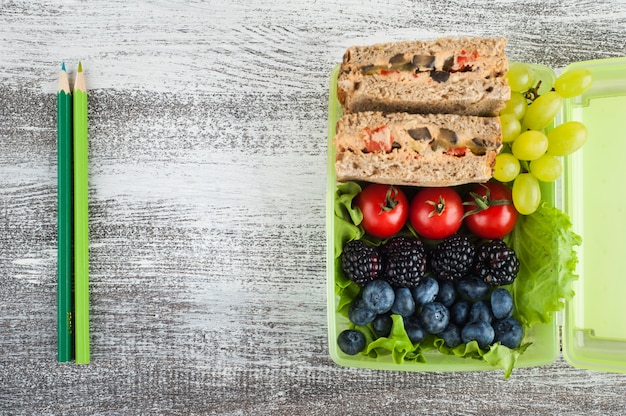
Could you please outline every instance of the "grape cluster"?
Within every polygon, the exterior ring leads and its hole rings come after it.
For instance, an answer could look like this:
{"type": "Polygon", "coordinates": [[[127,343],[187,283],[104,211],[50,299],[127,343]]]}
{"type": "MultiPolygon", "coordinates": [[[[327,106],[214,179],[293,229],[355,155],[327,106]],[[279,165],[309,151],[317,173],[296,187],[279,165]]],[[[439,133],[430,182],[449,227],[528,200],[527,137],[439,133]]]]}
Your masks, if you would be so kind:
{"type": "Polygon", "coordinates": [[[512,96],[500,114],[504,147],[496,159],[494,178],[501,182],[513,182],[512,190],[513,202],[517,210],[524,215],[532,214],[537,208],[541,200],[541,192],[539,182],[552,182],[560,177],[563,169],[560,158],[576,151],[584,144],[587,138],[587,130],[584,124],[577,121],[569,121],[547,131],[562,106],[563,100],[581,95],[590,87],[593,81],[592,73],[588,69],[580,68],[563,73],[558,77],[549,91],[539,95],[538,91],[542,81],[537,79],[533,69],[530,65],[522,63],[511,63],[507,76],[512,96]]]}

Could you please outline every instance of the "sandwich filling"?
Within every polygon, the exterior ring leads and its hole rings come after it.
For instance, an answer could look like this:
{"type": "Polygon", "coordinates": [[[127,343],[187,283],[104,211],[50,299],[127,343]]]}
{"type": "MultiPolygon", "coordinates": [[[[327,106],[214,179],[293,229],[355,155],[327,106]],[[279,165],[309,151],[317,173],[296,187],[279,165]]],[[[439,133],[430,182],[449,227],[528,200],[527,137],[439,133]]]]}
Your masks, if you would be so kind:
{"type": "Polygon", "coordinates": [[[497,69],[499,65],[490,65],[490,61],[494,57],[485,57],[479,60],[479,52],[476,50],[469,52],[463,49],[460,52],[446,51],[433,55],[405,53],[397,53],[387,60],[360,66],[359,70],[362,75],[372,75],[377,74],[383,76],[410,77],[417,78],[421,74],[429,75],[435,82],[443,82],[447,81],[452,73],[479,71],[483,68],[490,68],[491,73],[485,75],[486,78],[502,76],[502,71],[497,69]]]}
{"type": "Polygon", "coordinates": [[[466,129],[460,128],[450,128],[413,120],[409,120],[401,123],[393,123],[381,124],[374,127],[367,126],[346,131],[339,131],[335,139],[335,145],[338,151],[338,158],[342,157],[343,152],[374,153],[396,154],[401,159],[417,158],[430,153],[440,153],[459,157],[463,157],[469,152],[478,156],[484,155],[489,151],[499,151],[501,144],[499,132],[495,131],[494,135],[482,137],[466,129]]]}

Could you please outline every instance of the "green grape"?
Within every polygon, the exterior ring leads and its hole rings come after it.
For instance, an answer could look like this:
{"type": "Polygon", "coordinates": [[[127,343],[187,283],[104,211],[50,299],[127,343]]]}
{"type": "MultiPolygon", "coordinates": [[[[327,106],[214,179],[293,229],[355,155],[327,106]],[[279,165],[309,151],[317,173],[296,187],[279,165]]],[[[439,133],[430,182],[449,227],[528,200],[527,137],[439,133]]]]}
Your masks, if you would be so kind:
{"type": "Polygon", "coordinates": [[[560,109],[562,104],[562,97],[552,90],[536,98],[528,107],[522,122],[524,127],[533,130],[542,130],[550,124],[560,109]]]}
{"type": "Polygon", "coordinates": [[[556,156],[565,156],[574,152],[583,146],[586,141],[588,136],[588,132],[586,127],[583,123],[575,121],[571,121],[562,124],[550,131],[547,136],[548,140],[548,146],[547,153],[556,156]]]}
{"type": "Polygon", "coordinates": [[[533,86],[535,80],[535,76],[534,71],[529,65],[522,63],[512,63],[509,65],[509,69],[506,75],[511,91],[518,92],[524,92],[533,86]]]}
{"type": "Polygon", "coordinates": [[[593,76],[590,70],[583,68],[578,68],[561,74],[556,80],[554,86],[555,91],[563,98],[571,98],[583,94],[592,84],[593,80],[593,76]]]}
{"type": "Polygon", "coordinates": [[[518,119],[514,116],[510,114],[501,114],[499,117],[500,119],[502,135],[502,142],[512,142],[520,134],[521,130],[521,125],[518,119]]]}
{"type": "Polygon", "coordinates": [[[528,105],[527,100],[523,94],[519,92],[511,92],[511,97],[506,103],[505,108],[500,111],[500,115],[508,114],[512,114],[516,119],[521,120],[524,116],[528,105]]]}
{"type": "Polygon", "coordinates": [[[518,212],[523,215],[530,215],[537,209],[541,200],[541,192],[539,183],[533,175],[529,173],[521,173],[516,178],[513,184],[512,191],[512,195],[513,203],[518,212]]]}
{"type": "MultiPolygon", "coordinates": [[[[562,164],[556,156],[546,154],[530,162],[529,167],[531,173],[539,180],[545,182],[550,182],[554,181],[560,177],[563,171],[562,164]]],[[[496,159],[496,166],[497,164],[497,157],[496,159]]]]}
{"type": "Polygon", "coordinates": [[[529,130],[520,134],[514,141],[512,145],[512,154],[519,160],[531,161],[536,159],[545,154],[548,147],[548,140],[545,134],[539,131],[533,130],[529,130]]]}
{"type": "Polygon", "coordinates": [[[497,180],[501,182],[509,182],[515,179],[519,174],[521,169],[519,160],[516,157],[509,153],[501,153],[496,156],[496,158],[493,177],[497,180]]]}

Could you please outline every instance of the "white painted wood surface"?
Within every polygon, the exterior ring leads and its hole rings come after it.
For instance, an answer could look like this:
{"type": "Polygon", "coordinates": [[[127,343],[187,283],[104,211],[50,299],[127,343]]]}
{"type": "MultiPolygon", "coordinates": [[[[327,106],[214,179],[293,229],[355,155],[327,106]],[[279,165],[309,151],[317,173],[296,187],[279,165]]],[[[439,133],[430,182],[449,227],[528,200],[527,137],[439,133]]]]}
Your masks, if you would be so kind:
{"type": "Polygon", "coordinates": [[[510,59],[545,64],[558,69],[574,61],[626,55],[626,5],[621,2],[576,1],[564,2],[489,0],[434,2],[395,0],[373,3],[358,1],[148,1],[131,4],[121,1],[0,1],[0,379],[0,415],[266,414],[626,414],[626,376],[575,369],[561,359],[546,367],[515,370],[510,380],[503,380],[501,371],[458,373],[413,373],[358,370],[338,367],[329,358],[326,328],[325,219],[328,76],[348,45],[453,34],[508,36],[510,59]],[[56,132],[55,95],[58,70],[63,59],[74,74],[77,61],[83,60],[90,96],[91,364],[56,363],[56,132]]]}

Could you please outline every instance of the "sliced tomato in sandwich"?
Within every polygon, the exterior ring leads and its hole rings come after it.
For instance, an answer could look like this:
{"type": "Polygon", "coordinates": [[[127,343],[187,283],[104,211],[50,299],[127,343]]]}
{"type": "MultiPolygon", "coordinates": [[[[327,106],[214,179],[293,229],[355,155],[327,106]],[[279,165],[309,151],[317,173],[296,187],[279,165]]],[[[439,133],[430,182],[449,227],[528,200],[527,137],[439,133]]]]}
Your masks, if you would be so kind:
{"type": "Polygon", "coordinates": [[[391,133],[391,131],[387,126],[383,125],[372,130],[368,127],[365,128],[365,132],[368,138],[365,141],[365,148],[367,152],[376,152],[381,151],[390,152],[392,148],[393,139],[391,133]]]}

